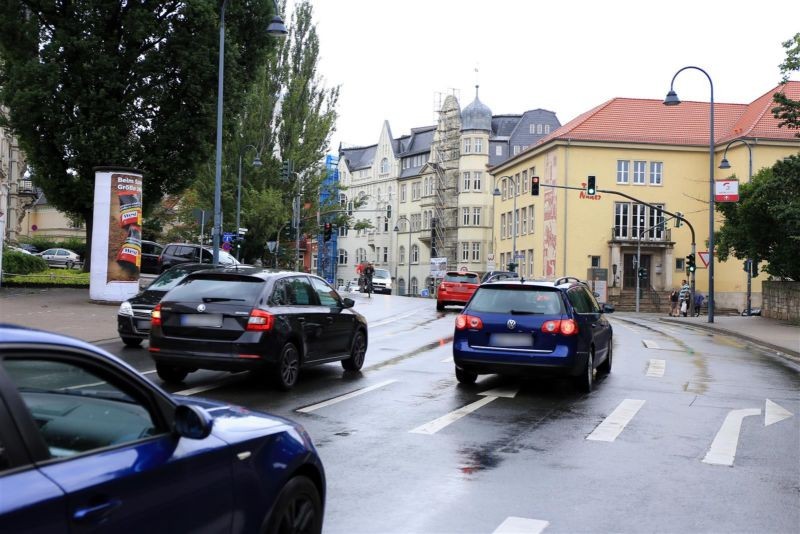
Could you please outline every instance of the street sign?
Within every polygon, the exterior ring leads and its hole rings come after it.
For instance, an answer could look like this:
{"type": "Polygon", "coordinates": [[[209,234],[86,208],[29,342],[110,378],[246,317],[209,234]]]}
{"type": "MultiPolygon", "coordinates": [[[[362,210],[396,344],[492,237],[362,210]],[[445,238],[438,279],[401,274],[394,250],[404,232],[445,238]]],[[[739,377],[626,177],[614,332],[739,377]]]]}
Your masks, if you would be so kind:
{"type": "Polygon", "coordinates": [[[525,253],[523,252],[518,251],[515,255],[515,259],[522,259],[525,257],[525,253]]]}
{"type": "Polygon", "coordinates": [[[227,252],[229,252],[231,249],[231,243],[226,241],[222,245],[222,249],[227,252]]]}
{"type": "Polygon", "coordinates": [[[722,180],[718,181],[715,181],[715,202],[737,202],[739,199],[738,184],[738,180],[722,180]]]}
{"type": "Polygon", "coordinates": [[[274,252],[277,244],[277,241],[267,241],[266,243],[267,249],[268,249],[270,253],[274,252]]]}
{"type": "Polygon", "coordinates": [[[247,228],[238,228],[238,233],[241,234],[246,234],[248,230],[247,228]]]}
{"type": "Polygon", "coordinates": [[[234,234],[229,232],[225,232],[223,235],[223,243],[231,243],[234,239],[234,234]]]}
{"type": "Polygon", "coordinates": [[[706,268],[708,267],[709,263],[709,252],[707,251],[700,251],[697,253],[706,268]]]}

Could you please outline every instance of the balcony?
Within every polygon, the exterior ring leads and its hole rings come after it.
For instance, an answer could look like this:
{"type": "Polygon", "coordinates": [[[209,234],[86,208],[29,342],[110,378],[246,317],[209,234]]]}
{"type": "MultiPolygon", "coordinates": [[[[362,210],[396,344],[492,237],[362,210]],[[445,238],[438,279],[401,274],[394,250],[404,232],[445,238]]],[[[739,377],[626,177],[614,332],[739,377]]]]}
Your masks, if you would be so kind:
{"type": "MultiPolygon", "coordinates": [[[[636,245],[639,241],[638,235],[640,229],[635,227],[625,227],[613,226],[610,231],[611,237],[609,242],[619,244],[636,245]]],[[[674,245],[671,236],[671,229],[658,231],[654,230],[646,231],[642,232],[641,242],[650,245],[674,245]]]]}

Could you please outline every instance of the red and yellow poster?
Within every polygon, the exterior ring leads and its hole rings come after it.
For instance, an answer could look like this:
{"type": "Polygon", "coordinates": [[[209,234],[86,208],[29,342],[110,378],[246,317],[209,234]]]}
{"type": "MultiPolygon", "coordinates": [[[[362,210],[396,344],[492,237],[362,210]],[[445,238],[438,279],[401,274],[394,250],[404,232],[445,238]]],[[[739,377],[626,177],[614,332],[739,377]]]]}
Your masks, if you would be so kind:
{"type": "Polygon", "coordinates": [[[141,176],[119,173],[111,173],[109,224],[109,237],[107,282],[120,281],[138,281],[141,264],[142,189],[142,181],[141,176]]]}

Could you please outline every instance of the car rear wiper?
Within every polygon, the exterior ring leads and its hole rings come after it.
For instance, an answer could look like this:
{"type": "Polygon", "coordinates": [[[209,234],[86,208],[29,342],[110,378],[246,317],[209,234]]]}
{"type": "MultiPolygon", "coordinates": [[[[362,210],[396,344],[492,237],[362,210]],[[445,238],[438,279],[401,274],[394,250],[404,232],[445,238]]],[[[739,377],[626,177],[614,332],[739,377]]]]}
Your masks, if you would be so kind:
{"type": "Polygon", "coordinates": [[[218,302],[239,301],[245,301],[245,299],[239,298],[217,297],[204,297],[202,298],[203,302],[218,302]]]}
{"type": "Polygon", "coordinates": [[[515,310],[511,309],[509,313],[513,315],[529,315],[542,314],[539,312],[524,310],[515,310]]]}

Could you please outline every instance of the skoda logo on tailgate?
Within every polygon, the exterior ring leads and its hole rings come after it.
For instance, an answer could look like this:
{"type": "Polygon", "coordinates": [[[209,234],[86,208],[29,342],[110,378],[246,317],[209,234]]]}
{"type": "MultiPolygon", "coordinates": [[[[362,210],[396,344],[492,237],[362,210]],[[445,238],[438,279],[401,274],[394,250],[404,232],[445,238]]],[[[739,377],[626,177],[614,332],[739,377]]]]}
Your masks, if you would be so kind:
{"type": "Polygon", "coordinates": [[[203,312],[207,309],[206,308],[205,304],[199,304],[196,309],[199,312],[203,312]]]}
{"type": "Polygon", "coordinates": [[[511,330],[515,329],[516,325],[516,321],[512,319],[511,319],[507,321],[507,327],[510,331],[511,330]]]}

